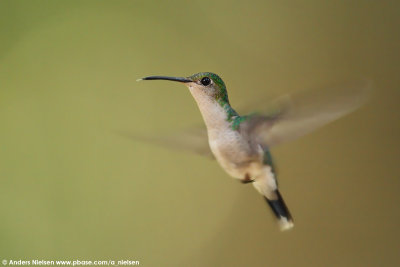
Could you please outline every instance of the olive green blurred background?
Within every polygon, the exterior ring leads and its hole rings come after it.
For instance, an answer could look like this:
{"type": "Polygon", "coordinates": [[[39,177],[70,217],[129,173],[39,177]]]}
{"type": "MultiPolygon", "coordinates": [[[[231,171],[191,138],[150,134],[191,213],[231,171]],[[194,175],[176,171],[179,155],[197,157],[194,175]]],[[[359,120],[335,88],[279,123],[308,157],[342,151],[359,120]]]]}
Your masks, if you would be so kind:
{"type": "Polygon", "coordinates": [[[400,151],[400,85],[400,5],[395,1],[254,1],[250,3],[226,1],[0,1],[0,259],[23,259],[140,260],[142,266],[400,266],[400,151]],[[281,190],[295,218],[296,225],[293,231],[281,233],[265,203],[252,187],[233,180],[213,161],[203,157],[130,140],[119,135],[118,131],[161,134],[202,124],[200,113],[186,88],[178,84],[165,82],[136,82],[137,78],[149,75],[168,75],[185,76],[202,71],[211,71],[220,74],[227,84],[232,106],[244,106],[261,97],[268,99],[293,90],[319,86],[352,78],[365,77],[374,79],[375,89],[370,102],[350,115],[298,140],[272,149],[279,171],[281,190]]]}

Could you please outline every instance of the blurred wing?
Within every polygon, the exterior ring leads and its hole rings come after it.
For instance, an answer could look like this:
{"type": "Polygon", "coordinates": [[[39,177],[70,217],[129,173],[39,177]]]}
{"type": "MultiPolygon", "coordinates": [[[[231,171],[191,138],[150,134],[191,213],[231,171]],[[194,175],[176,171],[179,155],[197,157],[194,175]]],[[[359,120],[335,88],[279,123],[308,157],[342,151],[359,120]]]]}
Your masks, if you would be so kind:
{"type": "Polygon", "coordinates": [[[213,158],[213,155],[209,147],[207,134],[207,130],[203,127],[189,129],[188,130],[166,134],[152,135],[147,135],[135,133],[119,132],[119,134],[132,140],[160,145],[170,149],[186,151],[193,152],[193,153],[208,157],[213,158]]]}
{"type": "Polygon", "coordinates": [[[287,95],[279,99],[267,107],[268,112],[264,114],[249,116],[248,120],[242,123],[241,128],[242,129],[265,145],[272,146],[295,139],[313,131],[320,127],[341,117],[353,111],[363,104],[367,99],[372,87],[370,81],[356,81],[321,90],[311,90],[287,95]]]}

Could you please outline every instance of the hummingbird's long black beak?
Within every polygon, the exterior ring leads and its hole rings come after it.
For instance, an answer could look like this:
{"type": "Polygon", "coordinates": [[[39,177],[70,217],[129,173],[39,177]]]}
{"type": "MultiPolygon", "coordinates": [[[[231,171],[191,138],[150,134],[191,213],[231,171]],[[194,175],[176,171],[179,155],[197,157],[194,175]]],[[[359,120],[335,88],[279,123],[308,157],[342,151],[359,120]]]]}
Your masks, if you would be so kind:
{"type": "Polygon", "coordinates": [[[137,81],[144,80],[166,80],[180,82],[186,83],[191,82],[193,81],[189,79],[184,77],[178,77],[160,76],[148,76],[150,77],[145,77],[141,79],[140,79],[137,81]]]}

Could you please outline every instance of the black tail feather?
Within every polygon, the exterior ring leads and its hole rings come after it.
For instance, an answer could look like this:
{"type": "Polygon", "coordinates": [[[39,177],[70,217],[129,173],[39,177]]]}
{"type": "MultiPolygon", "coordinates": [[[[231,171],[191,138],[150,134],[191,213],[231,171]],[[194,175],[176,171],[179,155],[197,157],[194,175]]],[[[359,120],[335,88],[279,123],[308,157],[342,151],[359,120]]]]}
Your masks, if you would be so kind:
{"type": "Polygon", "coordinates": [[[281,195],[279,191],[277,189],[275,192],[277,199],[273,200],[270,200],[265,197],[264,197],[266,201],[271,208],[277,219],[279,220],[282,231],[283,230],[289,229],[293,227],[293,219],[281,195]]]}

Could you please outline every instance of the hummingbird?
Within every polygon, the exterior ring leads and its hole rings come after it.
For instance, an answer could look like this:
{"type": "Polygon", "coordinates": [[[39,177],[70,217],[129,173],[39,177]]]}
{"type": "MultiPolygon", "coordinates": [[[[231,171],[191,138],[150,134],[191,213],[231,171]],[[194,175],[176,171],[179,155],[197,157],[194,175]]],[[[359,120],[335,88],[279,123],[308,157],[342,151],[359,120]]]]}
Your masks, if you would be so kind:
{"type": "Polygon", "coordinates": [[[230,104],[225,83],[217,74],[210,72],[201,72],[187,77],[157,76],[149,76],[137,80],[162,80],[178,82],[188,87],[190,92],[197,104],[207,129],[208,144],[214,157],[227,174],[245,184],[251,183],[262,196],[274,214],[282,231],[293,228],[294,224],[293,218],[278,188],[276,171],[270,151],[270,147],[296,138],[306,134],[354,110],[364,102],[366,89],[370,87],[366,81],[351,83],[328,90],[324,92],[320,91],[283,97],[275,103],[275,107],[263,113],[251,113],[247,115],[239,115],[230,104]]]}

